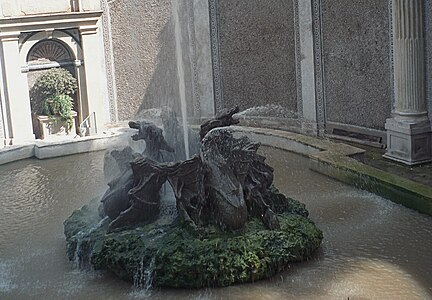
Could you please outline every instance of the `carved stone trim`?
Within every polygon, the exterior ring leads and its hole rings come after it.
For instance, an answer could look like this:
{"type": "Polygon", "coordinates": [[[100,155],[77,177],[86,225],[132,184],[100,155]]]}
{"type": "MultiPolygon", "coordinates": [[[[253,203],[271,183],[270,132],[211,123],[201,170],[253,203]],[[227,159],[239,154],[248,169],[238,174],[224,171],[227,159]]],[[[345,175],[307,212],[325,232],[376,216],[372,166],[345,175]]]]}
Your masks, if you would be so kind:
{"type": "Polygon", "coordinates": [[[394,52],[393,47],[394,49],[394,44],[393,39],[394,41],[393,32],[393,27],[394,29],[393,20],[393,0],[389,0],[388,4],[389,16],[390,20],[389,24],[389,37],[390,45],[389,49],[390,61],[390,75],[391,89],[390,94],[391,92],[391,97],[392,109],[394,108],[395,102],[395,96],[394,75],[394,52]]]}
{"type": "Polygon", "coordinates": [[[47,39],[37,42],[32,48],[29,52],[27,58],[27,63],[37,63],[41,61],[54,61],[59,62],[68,61],[72,60],[72,56],[68,48],[60,42],[52,39],[47,39]]]}
{"type": "Polygon", "coordinates": [[[313,6],[313,28],[314,44],[315,66],[315,83],[316,99],[317,119],[318,135],[322,136],[325,132],[325,126],[326,120],[325,107],[324,74],[323,50],[322,33],[322,9],[321,0],[313,0],[312,4],[313,6]]]}
{"type": "Polygon", "coordinates": [[[115,75],[115,66],[113,50],[113,45],[111,32],[110,9],[109,4],[107,0],[101,0],[101,6],[103,11],[102,18],[102,29],[103,40],[105,51],[105,66],[108,92],[110,117],[113,122],[117,122],[118,120],[117,93],[115,75]]]}
{"type": "Polygon", "coordinates": [[[209,0],[210,25],[211,41],[211,49],[212,55],[214,90],[215,104],[215,108],[216,112],[220,112],[224,107],[223,94],[222,73],[220,53],[220,43],[218,21],[217,17],[218,15],[218,0],[209,0]]]}
{"type": "Polygon", "coordinates": [[[432,118],[432,18],[432,1],[424,1],[424,18],[425,22],[424,22],[426,37],[425,35],[426,43],[426,70],[425,74],[426,82],[426,100],[428,107],[429,118],[432,118]]]}
{"type": "Polygon", "coordinates": [[[187,2],[188,20],[189,32],[190,52],[190,56],[192,76],[192,95],[193,99],[192,99],[194,114],[195,117],[201,117],[201,112],[200,97],[198,91],[198,84],[199,86],[198,77],[198,73],[196,45],[195,17],[193,0],[188,0],[187,2]]]}
{"type": "Polygon", "coordinates": [[[297,114],[300,119],[303,117],[303,108],[302,85],[302,80],[301,65],[302,55],[301,50],[300,33],[299,10],[299,0],[293,0],[294,10],[293,8],[294,14],[294,23],[295,45],[296,69],[296,76],[297,98],[297,114]]]}

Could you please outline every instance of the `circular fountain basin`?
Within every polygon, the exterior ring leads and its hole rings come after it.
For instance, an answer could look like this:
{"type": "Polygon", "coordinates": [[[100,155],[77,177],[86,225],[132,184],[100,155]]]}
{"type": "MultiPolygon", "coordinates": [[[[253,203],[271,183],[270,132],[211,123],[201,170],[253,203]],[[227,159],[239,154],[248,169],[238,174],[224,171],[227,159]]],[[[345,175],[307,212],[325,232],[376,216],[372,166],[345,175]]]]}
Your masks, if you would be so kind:
{"type": "Polygon", "coordinates": [[[0,299],[7,299],[220,299],[349,299],[432,299],[432,238],[432,218],[403,207],[373,194],[359,190],[310,171],[308,167],[308,159],[287,152],[262,147],[268,163],[275,169],[275,184],[281,192],[306,204],[312,220],[323,230],[324,240],[317,254],[305,263],[291,264],[287,270],[274,277],[251,284],[236,285],[220,289],[155,289],[151,290],[139,289],[107,272],[91,271],[77,271],[65,254],[66,245],[63,230],[63,221],[75,210],[88,203],[89,199],[101,196],[106,189],[103,179],[103,152],[93,153],[39,161],[35,159],[22,161],[0,166],[0,299]]]}

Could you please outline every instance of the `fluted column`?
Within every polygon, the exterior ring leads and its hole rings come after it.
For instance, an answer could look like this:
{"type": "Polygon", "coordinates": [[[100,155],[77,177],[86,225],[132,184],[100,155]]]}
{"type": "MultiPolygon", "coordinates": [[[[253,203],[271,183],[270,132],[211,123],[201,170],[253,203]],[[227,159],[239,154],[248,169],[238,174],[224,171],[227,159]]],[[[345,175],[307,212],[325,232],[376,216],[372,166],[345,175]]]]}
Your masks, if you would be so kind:
{"type": "Polygon", "coordinates": [[[425,60],[423,14],[423,0],[393,0],[393,44],[395,104],[392,118],[387,120],[386,125],[388,139],[387,143],[388,147],[385,157],[411,165],[431,161],[431,129],[427,114],[425,94],[425,60]]]}
{"type": "Polygon", "coordinates": [[[395,113],[400,116],[405,117],[421,117],[426,115],[425,92],[425,64],[423,20],[423,5],[422,0],[394,0],[393,5],[394,31],[394,59],[395,81],[395,113]]]}

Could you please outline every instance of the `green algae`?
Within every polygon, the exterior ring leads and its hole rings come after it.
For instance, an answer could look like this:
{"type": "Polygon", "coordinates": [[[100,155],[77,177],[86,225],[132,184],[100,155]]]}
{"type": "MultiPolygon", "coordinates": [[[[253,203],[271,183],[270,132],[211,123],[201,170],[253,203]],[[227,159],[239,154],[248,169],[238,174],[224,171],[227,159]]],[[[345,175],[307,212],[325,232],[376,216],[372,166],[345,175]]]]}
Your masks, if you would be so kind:
{"type": "Polygon", "coordinates": [[[220,230],[216,225],[198,229],[193,229],[177,220],[170,223],[159,221],[142,227],[106,234],[107,222],[99,217],[95,211],[86,206],[72,214],[65,222],[65,232],[68,248],[69,259],[74,260],[77,254],[95,269],[110,270],[122,279],[140,285],[143,278],[142,274],[143,268],[152,268],[152,286],[192,288],[226,286],[239,283],[251,282],[270,277],[283,270],[291,263],[307,260],[320,245],[323,238],[322,232],[307,217],[308,213],[303,204],[295,200],[286,197],[273,190],[273,197],[279,197],[277,211],[281,228],[277,230],[268,230],[259,219],[251,218],[242,230],[234,232],[220,230]]]}

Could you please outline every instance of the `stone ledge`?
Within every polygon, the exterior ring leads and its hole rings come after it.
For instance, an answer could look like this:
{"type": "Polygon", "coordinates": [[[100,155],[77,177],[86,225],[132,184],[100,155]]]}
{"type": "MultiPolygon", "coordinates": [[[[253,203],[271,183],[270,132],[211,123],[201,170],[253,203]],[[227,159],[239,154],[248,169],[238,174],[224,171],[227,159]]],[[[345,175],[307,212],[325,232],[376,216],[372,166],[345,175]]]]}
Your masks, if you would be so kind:
{"type": "Polygon", "coordinates": [[[34,144],[28,144],[26,145],[10,146],[0,149],[0,165],[6,164],[7,163],[16,161],[33,157],[34,155],[34,144]]]}
{"type": "Polygon", "coordinates": [[[40,159],[44,159],[77,154],[104,150],[108,148],[115,147],[124,142],[126,145],[131,134],[130,130],[124,128],[116,129],[107,134],[95,136],[84,137],[80,137],[73,139],[61,139],[48,141],[42,140],[37,140],[29,144],[6,147],[0,150],[0,165],[16,161],[33,157],[40,159]]]}
{"type": "Polygon", "coordinates": [[[368,165],[364,164],[360,161],[365,152],[365,150],[348,145],[314,137],[276,130],[269,129],[242,127],[235,127],[235,130],[245,134],[264,145],[279,148],[309,157],[314,162],[311,167],[312,170],[336,179],[343,182],[379,195],[394,202],[416,210],[424,214],[432,215],[432,187],[427,186],[399,176],[380,170],[368,165]]]}

